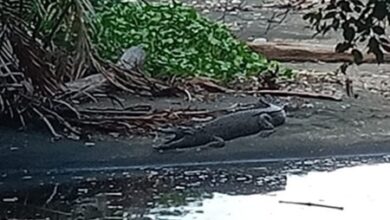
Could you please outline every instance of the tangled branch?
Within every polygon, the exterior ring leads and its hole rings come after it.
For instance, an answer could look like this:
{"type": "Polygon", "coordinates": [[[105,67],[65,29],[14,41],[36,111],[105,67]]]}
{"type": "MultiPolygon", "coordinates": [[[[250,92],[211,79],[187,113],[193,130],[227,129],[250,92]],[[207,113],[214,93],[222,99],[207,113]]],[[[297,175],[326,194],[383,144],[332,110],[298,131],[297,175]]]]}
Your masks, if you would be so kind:
{"type": "Polygon", "coordinates": [[[75,89],[71,86],[76,84],[80,80],[100,74],[100,82],[109,88],[113,88],[139,95],[155,95],[168,87],[158,80],[149,78],[141,73],[131,70],[123,70],[111,63],[99,58],[94,49],[90,36],[95,28],[90,20],[93,13],[93,8],[89,0],[74,1],[70,0],[55,2],[44,0],[31,1],[13,0],[6,0],[0,7],[0,116],[14,120],[18,119],[22,127],[26,127],[28,122],[37,119],[43,121],[56,139],[62,137],[64,130],[74,135],[82,135],[82,125],[95,123],[101,126],[124,126],[123,122],[97,117],[85,112],[80,112],[74,104],[74,99],[84,97],[95,99],[102,91],[92,90],[94,81],[86,86],[75,89]],[[68,42],[68,45],[60,45],[61,42],[68,42]]]}

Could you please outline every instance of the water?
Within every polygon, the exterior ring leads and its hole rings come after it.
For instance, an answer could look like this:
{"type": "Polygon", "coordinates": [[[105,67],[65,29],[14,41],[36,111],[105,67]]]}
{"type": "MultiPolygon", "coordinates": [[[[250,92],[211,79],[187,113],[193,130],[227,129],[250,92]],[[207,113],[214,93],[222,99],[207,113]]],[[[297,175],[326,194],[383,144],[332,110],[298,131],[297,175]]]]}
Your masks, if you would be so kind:
{"type": "Polygon", "coordinates": [[[380,165],[368,165],[356,167],[340,169],[332,172],[311,172],[306,176],[292,175],[287,175],[287,185],[285,190],[265,194],[243,195],[230,195],[219,193],[213,193],[212,198],[204,199],[202,203],[196,202],[187,205],[174,208],[155,208],[150,211],[157,214],[147,215],[152,219],[161,219],[159,214],[162,210],[169,211],[178,210],[185,215],[175,216],[164,216],[163,219],[202,220],[211,220],[222,219],[226,220],[247,219],[298,219],[302,220],[323,219],[385,219],[389,217],[390,187],[390,164],[382,164],[380,165]],[[343,210],[338,209],[289,204],[280,203],[280,201],[289,201],[329,205],[343,208],[343,210]]]}
{"type": "Polygon", "coordinates": [[[6,175],[0,177],[0,219],[72,219],[82,214],[85,219],[134,219],[153,220],[162,219],[171,220],[182,219],[187,220],[228,219],[311,219],[384,219],[390,212],[387,207],[390,199],[390,156],[371,157],[327,158],[268,162],[244,164],[228,164],[181,167],[145,168],[136,170],[116,170],[106,169],[94,172],[80,171],[71,172],[62,177],[58,174],[46,173],[46,179],[34,174],[30,179],[23,179],[24,183],[31,183],[28,187],[21,188],[11,183],[20,181],[18,176],[6,175]],[[308,206],[307,203],[327,206],[326,207],[308,206]],[[299,202],[304,204],[289,204],[280,202],[299,202]],[[39,185],[33,185],[38,179],[39,185]]]}

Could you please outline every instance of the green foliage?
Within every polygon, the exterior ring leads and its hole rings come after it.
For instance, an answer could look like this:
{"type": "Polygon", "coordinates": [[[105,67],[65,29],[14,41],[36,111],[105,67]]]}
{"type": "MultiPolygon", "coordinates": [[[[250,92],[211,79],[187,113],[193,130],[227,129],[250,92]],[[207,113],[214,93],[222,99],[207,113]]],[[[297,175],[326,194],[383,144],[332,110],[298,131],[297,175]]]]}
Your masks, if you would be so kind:
{"type": "Polygon", "coordinates": [[[390,42],[386,33],[386,28],[390,22],[390,0],[369,0],[365,1],[357,0],[332,0],[317,10],[306,14],[303,18],[309,21],[318,33],[324,34],[333,29],[334,30],[342,29],[344,41],[337,44],[336,49],[337,52],[343,52],[352,49],[352,53],[354,57],[354,62],[360,64],[363,60],[362,50],[358,46],[362,44],[368,48],[368,53],[373,53],[380,64],[384,59],[384,51],[390,52],[390,42]]]}
{"type": "Polygon", "coordinates": [[[257,74],[268,69],[270,65],[265,58],[252,51],[244,44],[236,39],[225,26],[211,22],[197,13],[194,9],[178,4],[142,4],[111,2],[97,6],[97,22],[98,34],[94,36],[94,40],[98,47],[99,54],[105,58],[115,61],[128,47],[143,44],[148,54],[145,69],[151,74],[157,76],[175,75],[183,77],[190,76],[206,76],[223,80],[228,80],[238,75],[246,75],[257,74]]]}

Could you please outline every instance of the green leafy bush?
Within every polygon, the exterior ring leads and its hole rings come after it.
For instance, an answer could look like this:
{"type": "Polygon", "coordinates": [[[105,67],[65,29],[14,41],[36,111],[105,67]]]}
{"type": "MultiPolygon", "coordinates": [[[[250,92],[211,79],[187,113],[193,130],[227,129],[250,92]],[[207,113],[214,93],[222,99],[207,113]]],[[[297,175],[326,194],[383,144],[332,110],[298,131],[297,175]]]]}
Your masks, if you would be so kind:
{"type": "Polygon", "coordinates": [[[147,72],[155,76],[177,75],[182,77],[191,76],[206,76],[227,81],[238,75],[246,75],[257,74],[271,67],[265,58],[250,50],[246,45],[235,38],[225,26],[212,22],[198,14],[194,9],[178,4],[142,4],[111,2],[97,6],[97,35],[94,36],[94,40],[98,47],[99,54],[103,57],[115,61],[128,47],[143,44],[148,54],[145,66],[147,72]]]}

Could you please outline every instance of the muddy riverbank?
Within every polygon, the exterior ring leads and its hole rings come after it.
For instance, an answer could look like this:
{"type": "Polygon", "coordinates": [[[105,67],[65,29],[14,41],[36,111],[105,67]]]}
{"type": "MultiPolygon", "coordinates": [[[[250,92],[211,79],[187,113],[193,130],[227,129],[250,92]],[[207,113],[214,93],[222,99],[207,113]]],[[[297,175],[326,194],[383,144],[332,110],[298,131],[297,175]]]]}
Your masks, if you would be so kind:
{"type": "MultiPolygon", "coordinates": [[[[96,139],[92,145],[80,141],[62,140],[55,142],[50,142],[50,136],[47,132],[39,131],[18,132],[13,129],[1,127],[0,144],[0,172],[15,172],[60,169],[97,169],[105,167],[130,166],[167,166],[176,164],[207,163],[221,163],[230,161],[251,160],[264,160],[345,155],[390,153],[390,120],[389,113],[390,105],[387,100],[380,96],[369,93],[361,93],[358,99],[347,98],[341,102],[315,100],[306,100],[302,108],[288,112],[288,119],[285,125],[278,128],[274,134],[267,138],[263,138],[257,135],[242,138],[227,142],[226,148],[216,149],[205,149],[200,151],[196,148],[176,151],[159,152],[151,148],[164,140],[164,136],[133,137],[96,139]]],[[[256,96],[240,97],[226,96],[209,103],[177,103],[176,106],[199,106],[210,109],[229,106],[235,103],[243,103],[257,101],[256,96]]],[[[178,101],[168,99],[156,101],[148,98],[144,103],[152,103],[163,106],[178,101]]]]}
{"type": "MultiPolygon", "coordinates": [[[[149,137],[102,138],[104,140],[95,140],[91,145],[80,141],[63,140],[52,143],[46,130],[18,132],[13,128],[0,127],[0,172],[23,172],[33,170],[47,171],[53,169],[82,169],[124,166],[157,166],[188,163],[215,163],[245,160],[267,160],[300,157],[313,157],[358,154],[378,154],[390,152],[390,124],[389,113],[390,105],[385,94],[389,87],[385,82],[390,74],[386,71],[387,65],[379,67],[373,64],[364,64],[353,76],[357,83],[358,99],[346,98],[341,102],[337,102],[317,100],[306,100],[305,107],[289,112],[286,125],[279,128],[276,133],[265,139],[256,135],[231,141],[222,149],[209,149],[202,151],[190,149],[184,151],[160,153],[153,150],[152,146],[162,141],[163,136],[149,137]],[[381,91],[373,93],[372,88],[381,91]]],[[[339,37],[336,33],[311,39],[313,32],[305,28],[305,23],[301,18],[303,11],[292,11],[287,18],[270,30],[266,31],[268,26],[264,19],[276,12],[284,11],[279,9],[258,7],[259,1],[247,1],[242,7],[226,13],[225,19],[227,23],[243,23],[235,32],[241,39],[246,40],[250,37],[256,38],[281,39],[288,41],[294,41],[317,42],[329,44],[334,44],[339,37]]],[[[125,101],[131,104],[138,103],[151,104],[161,108],[174,107],[186,107],[190,106],[211,109],[227,107],[237,103],[253,102],[258,98],[249,96],[245,97],[223,96],[209,102],[187,102],[182,99],[164,98],[150,98],[127,97],[125,101]]],[[[335,70],[339,64],[288,63],[284,65],[298,69],[317,70],[325,72],[330,72],[335,70]]],[[[220,18],[221,13],[217,7],[209,6],[209,3],[193,1],[191,4],[196,6],[202,13],[207,15],[212,19],[220,18]]]]}
{"type": "MultiPolygon", "coordinates": [[[[390,89],[387,83],[390,76],[387,65],[364,64],[349,75],[354,79],[357,98],[344,97],[341,102],[312,99],[290,98],[284,99],[292,105],[301,103],[298,108],[290,107],[286,124],[278,128],[268,139],[255,135],[227,142],[226,147],[218,149],[200,149],[194,148],[177,151],[158,152],[152,148],[167,138],[161,134],[154,134],[146,136],[96,136],[90,141],[61,140],[52,142],[50,134],[44,126],[22,131],[4,125],[0,126],[0,218],[42,218],[49,217],[61,219],[71,218],[72,210],[84,202],[95,204],[100,194],[105,192],[109,197],[110,215],[124,219],[129,213],[142,215],[161,204],[170,207],[196,202],[200,204],[215,193],[242,195],[273,192],[286,189],[288,175],[295,174],[302,175],[312,171],[331,171],[339,168],[372,163],[388,163],[390,152],[390,103],[388,97],[390,89]]],[[[225,17],[228,23],[242,23],[241,28],[234,31],[240,38],[246,40],[250,38],[284,39],[288,41],[320,42],[334,44],[338,36],[334,33],[330,36],[311,39],[312,32],[308,31],[300,19],[301,12],[294,12],[280,25],[266,32],[267,24],[263,24],[265,15],[273,15],[270,11],[252,7],[252,11],[230,13],[225,17]],[[257,13],[258,17],[252,15],[257,13]]],[[[189,102],[181,98],[157,98],[123,97],[126,105],[144,103],[159,109],[191,107],[211,110],[225,108],[238,103],[248,103],[257,101],[259,97],[219,94],[213,99],[204,102],[196,101],[189,102]]],[[[309,71],[333,72],[340,64],[308,63],[284,63],[285,66],[309,71]]],[[[172,215],[183,216],[179,211],[165,210],[156,211],[156,216],[172,215]]],[[[201,10],[212,18],[218,18],[222,14],[206,8],[201,10]]],[[[301,87],[305,88],[312,87],[315,83],[302,81],[301,87]]],[[[336,89],[339,95],[345,93],[340,85],[336,89]]]]}

